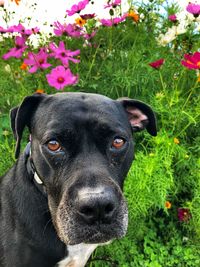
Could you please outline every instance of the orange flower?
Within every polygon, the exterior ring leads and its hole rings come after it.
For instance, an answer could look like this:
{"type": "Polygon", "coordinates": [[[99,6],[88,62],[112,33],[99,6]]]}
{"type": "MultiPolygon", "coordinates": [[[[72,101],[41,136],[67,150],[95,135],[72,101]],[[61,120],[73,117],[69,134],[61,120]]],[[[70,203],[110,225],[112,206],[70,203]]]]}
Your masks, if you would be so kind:
{"type": "Polygon", "coordinates": [[[79,18],[77,18],[75,19],[75,23],[81,27],[85,25],[84,24],[86,23],[86,20],[81,18],[80,16],[79,18]]]}
{"type": "Polygon", "coordinates": [[[200,82],[200,75],[199,73],[197,80],[197,82],[200,82]]]}
{"type": "Polygon", "coordinates": [[[179,144],[180,143],[179,139],[175,137],[173,141],[174,141],[175,144],[179,144]]]}
{"type": "Polygon", "coordinates": [[[135,13],[137,12],[131,11],[128,13],[128,17],[131,17],[133,20],[134,21],[137,23],[138,22],[140,17],[139,18],[139,14],[135,13]]]}
{"type": "Polygon", "coordinates": [[[170,209],[172,205],[170,201],[166,201],[165,204],[165,208],[170,209]]]}
{"type": "Polygon", "coordinates": [[[28,66],[27,64],[23,62],[20,67],[21,70],[27,70],[28,66]]]}
{"type": "Polygon", "coordinates": [[[22,0],[11,0],[13,3],[13,1],[18,5],[20,4],[18,3],[22,0]]]}
{"type": "Polygon", "coordinates": [[[38,89],[37,88],[36,93],[41,94],[45,93],[44,92],[44,90],[42,89],[38,89]]]}

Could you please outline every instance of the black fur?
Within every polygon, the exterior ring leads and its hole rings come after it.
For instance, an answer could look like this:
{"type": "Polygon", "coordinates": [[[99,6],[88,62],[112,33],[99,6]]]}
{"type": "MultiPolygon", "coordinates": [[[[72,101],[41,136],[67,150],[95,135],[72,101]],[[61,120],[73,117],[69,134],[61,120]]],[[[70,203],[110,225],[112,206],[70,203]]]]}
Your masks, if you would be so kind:
{"type": "Polygon", "coordinates": [[[0,192],[0,267],[53,267],[67,255],[66,245],[69,244],[106,242],[110,239],[117,238],[125,234],[125,230],[121,225],[126,215],[126,205],[122,193],[124,179],[131,165],[133,158],[133,152],[132,131],[139,130],[138,126],[135,128],[129,124],[126,108],[133,106],[145,114],[147,119],[141,128],[147,127],[148,132],[156,136],[156,127],[154,114],[150,107],[143,103],[136,100],[125,99],[116,101],[99,95],[76,93],[64,93],[51,96],[35,94],[24,99],[21,105],[11,111],[11,125],[16,141],[16,163],[1,179],[0,192]],[[78,194],[82,188],[96,188],[101,187],[111,189],[117,200],[118,205],[109,226],[102,224],[100,233],[96,225],[88,225],[79,219],[77,208],[78,194]],[[31,154],[26,150],[19,155],[22,136],[25,126],[29,129],[31,136],[31,154]],[[126,140],[126,144],[122,150],[116,151],[110,148],[113,138],[121,134],[126,140]],[[62,146],[63,150],[56,154],[48,151],[47,146],[48,139],[58,139],[62,146]],[[44,185],[38,185],[34,179],[35,168],[44,185]]]}

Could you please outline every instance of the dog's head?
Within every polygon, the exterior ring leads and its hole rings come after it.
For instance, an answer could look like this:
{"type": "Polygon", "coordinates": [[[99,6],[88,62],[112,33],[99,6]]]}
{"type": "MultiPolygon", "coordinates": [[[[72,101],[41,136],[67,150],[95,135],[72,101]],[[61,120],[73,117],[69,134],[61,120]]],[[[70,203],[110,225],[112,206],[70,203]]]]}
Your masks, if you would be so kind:
{"type": "Polygon", "coordinates": [[[66,244],[93,243],[101,243],[124,236],[127,230],[128,216],[127,205],[122,193],[123,183],[134,157],[134,147],[132,139],[133,132],[145,129],[152,135],[156,136],[156,125],[154,113],[151,108],[142,102],[135,100],[127,99],[113,100],[102,95],[79,93],[63,93],[54,95],[37,94],[25,98],[21,105],[11,111],[11,125],[17,141],[16,148],[16,158],[20,154],[20,143],[25,125],[29,128],[31,136],[31,158],[36,172],[47,193],[46,196],[53,223],[61,240],[66,244]]]}

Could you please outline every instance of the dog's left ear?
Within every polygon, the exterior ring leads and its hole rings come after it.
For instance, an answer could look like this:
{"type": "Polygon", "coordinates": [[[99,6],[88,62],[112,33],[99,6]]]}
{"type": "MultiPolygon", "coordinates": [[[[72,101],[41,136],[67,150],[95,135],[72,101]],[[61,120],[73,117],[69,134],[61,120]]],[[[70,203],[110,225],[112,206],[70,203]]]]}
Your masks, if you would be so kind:
{"type": "Polygon", "coordinates": [[[24,128],[26,127],[27,125],[30,131],[30,123],[32,116],[40,102],[46,96],[43,94],[35,94],[31,96],[27,96],[23,101],[19,107],[17,107],[13,108],[10,112],[11,126],[16,142],[15,158],[18,158],[20,151],[20,145],[24,128]]]}
{"type": "Polygon", "coordinates": [[[122,104],[126,112],[133,131],[134,132],[140,131],[146,128],[149,134],[153,135],[151,136],[156,136],[157,134],[156,120],[155,115],[151,107],[144,103],[138,100],[131,99],[127,98],[121,98],[117,100],[122,104]]]}

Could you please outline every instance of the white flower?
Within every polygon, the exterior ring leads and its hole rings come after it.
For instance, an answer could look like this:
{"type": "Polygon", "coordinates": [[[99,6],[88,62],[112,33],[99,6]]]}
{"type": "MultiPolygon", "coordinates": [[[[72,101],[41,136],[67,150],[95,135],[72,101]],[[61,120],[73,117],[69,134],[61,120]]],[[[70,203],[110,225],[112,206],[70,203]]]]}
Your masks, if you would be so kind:
{"type": "Polygon", "coordinates": [[[187,30],[187,25],[188,25],[185,20],[184,22],[179,24],[176,28],[176,34],[179,35],[185,33],[187,30]]]}
{"type": "Polygon", "coordinates": [[[141,13],[140,15],[140,19],[143,20],[145,17],[144,13],[141,13]]]}
{"type": "Polygon", "coordinates": [[[158,44],[162,45],[160,46],[165,46],[176,38],[177,34],[176,36],[176,26],[171,27],[173,28],[169,28],[167,32],[165,33],[167,34],[160,34],[157,39],[158,44]]]}
{"type": "Polygon", "coordinates": [[[9,64],[8,64],[6,65],[5,66],[5,71],[9,73],[11,73],[11,68],[9,64]]]}

